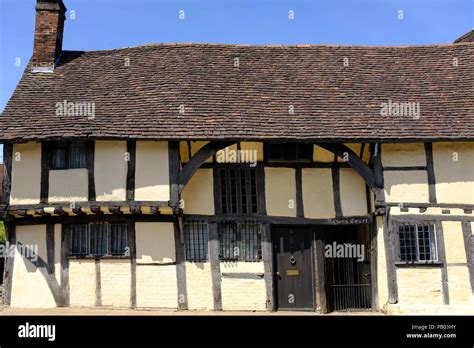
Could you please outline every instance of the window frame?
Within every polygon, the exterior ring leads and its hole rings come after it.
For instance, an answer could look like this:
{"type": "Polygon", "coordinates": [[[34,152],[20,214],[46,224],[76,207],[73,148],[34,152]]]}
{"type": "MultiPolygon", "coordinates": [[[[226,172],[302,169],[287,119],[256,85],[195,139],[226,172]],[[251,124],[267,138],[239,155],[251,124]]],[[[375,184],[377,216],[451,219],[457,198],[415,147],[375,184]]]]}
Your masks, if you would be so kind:
{"type": "MultiPolygon", "coordinates": [[[[205,263],[210,261],[209,242],[209,223],[202,221],[188,221],[183,224],[184,233],[185,251],[185,259],[187,262],[200,263],[205,263]],[[197,250],[195,244],[193,244],[194,257],[191,257],[191,242],[189,226],[195,227],[199,226],[200,229],[197,233],[201,232],[206,233],[202,236],[205,241],[202,244],[206,252],[206,256],[201,257],[199,242],[199,236],[198,241],[197,250]],[[196,257],[196,249],[198,252],[198,257],[196,257]]],[[[195,242],[195,238],[191,240],[195,242]]],[[[196,234],[194,233],[193,238],[196,234]]]]}
{"type": "Polygon", "coordinates": [[[219,244],[219,253],[218,257],[220,262],[262,262],[262,224],[257,221],[244,221],[242,222],[227,221],[223,222],[217,223],[217,233],[219,244]],[[256,245],[254,246],[253,251],[256,252],[256,258],[249,258],[250,253],[244,253],[242,244],[243,240],[243,226],[249,226],[254,225],[250,228],[256,228],[255,233],[256,237],[247,239],[247,241],[255,241],[256,245]],[[224,241],[222,237],[222,233],[221,226],[235,226],[235,239],[228,245],[223,245],[224,241]],[[222,253],[222,249],[231,245],[231,254],[233,257],[224,256],[227,252],[222,253]],[[232,250],[236,247],[240,248],[237,258],[232,250]]]}
{"type": "MultiPolygon", "coordinates": [[[[395,237],[395,247],[396,263],[399,265],[411,265],[409,264],[422,265],[433,264],[438,265],[442,263],[440,257],[438,234],[436,223],[431,221],[394,221],[393,225],[395,237]],[[401,253],[400,232],[400,228],[405,226],[411,226],[414,228],[415,240],[415,260],[402,260],[401,253]],[[433,250],[434,256],[433,258],[431,247],[430,247],[430,260],[420,260],[420,248],[419,233],[425,232],[418,228],[424,226],[428,226],[429,237],[432,229],[432,234],[434,242],[434,246],[433,250]]],[[[429,244],[431,244],[431,238],[429,238],[429,244]]]]}
{"type": "Polygon", "coordinates": [[[88,168],[87,167],[88,159],[89,155],[87,154],[88,149],[86,141],[59,141],[57,142],[53,142],[49,145],[50,159],[50,169],[54,170],[84,169],[88,168]],[[83,149],[83,158],[79,161],[81,161],[81,166],[72,166],[72,159],[71,152],[74,147],[79,147],[83,149]],[[63,161],[64,163],[64,167],[55,167],[55,152],[61,149],[64,150],[64,157],[63,161]]]}
{"type": "Polygon", "coordinates": [[[218,193],[218,197],[215,197],[216,205],[216,210],[218,214],[231,215],[257,215],[260,213],[259,208],[259,190],[264,189],[259,186],[257,177],[259,173],[257,169],[246,166],[220,166],[215,169],[215,183],[216,187],[215,192],[218,193]],[[232,194],[232,174],[235,173],[235,211],[233,205],[234,198],[232,194]],[[243,199],[243,193],[245,193],[245,203],[243,199]],[[241,184],[244,183],[245,187],[241,184]],[[244,211],[244,206],[246,207],[244,211]]]}
{"type": "Polygon", "coordinates": [[[287,143],[265,143],[264,152],[265,162],[270,163],[311,163],[313,160],[314,144],[310,143],[289,142],[287,143]],[[283,151],[284,145],[289,146],[295,146],[296,148],[295,157],[291,158],[284,158],[283,151]],[[271,158],[272,151],[271,147],[276,146],[282,147],[281,148],[280,152],[281,154],[280,158],[271,158]],[[307,147],[308,154],[308,158],[300,158],[299,155],[301,147],[307,147]]]}
{"type": "Polygon", "coordinates": [[[107,258],[130,258],[130,245],[129,240],[131,228],[130,223],[121,221],[113,222],[109,222],[93,221],[95,222],[74,223],[68,224],[70,237],[68,255],[69,258],[92,258],[96,259],[107,258]],[[91,225],[105,225],[105,229],[107,249],[105,254],[97,253],[93,253],[93,245],[92,232],[91,225]],[[112,225],[124,225],[126,235],[124,249],[123,253],[112,253],[112,225]],[[73,246],[74,242],[73,235],[73,226],[86,226],[85,236],[86,242],[86,253],[73,253],[73,246]],[[128,256],[127,253],[127,247],[128,249],[128,256]]]}

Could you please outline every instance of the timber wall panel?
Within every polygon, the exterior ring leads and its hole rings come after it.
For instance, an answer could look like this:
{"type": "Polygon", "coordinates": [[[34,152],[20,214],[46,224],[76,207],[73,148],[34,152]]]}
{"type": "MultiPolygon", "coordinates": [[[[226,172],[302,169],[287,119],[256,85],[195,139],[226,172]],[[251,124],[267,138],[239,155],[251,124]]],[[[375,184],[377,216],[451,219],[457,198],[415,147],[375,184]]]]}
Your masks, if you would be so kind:
{"type": "Polygon", "coordinates": [[[304,216],[307,218],[335,218],[335,213],[332,177],[331,169],[302,169],[302,184],[303,196],[304,216]]]}
{"type": "Polygon", "coordinates": [[[459,221],[443,221],[442,224],[444,238],[448,278],[449,294],[450,304],[474,304],[473,299],[465,250],[462,227],[462,223],[459,221]]]}
{"type": "Polygon", "coordinates": [[[429,192],[428,179],[426,171],[384,171],[385,195],[386,201],[390,203],[397,203],[401,202],[406,203],[429,203],[429,192]]]}
{"type": "Polygon", "coordinates": [[[130,260],[108,260],[104,259],[100,261],[101,287],[102,304],[105,306],[122,307],[130,307],[131,305],[130,301],[131,283],[131,273],[130,260]]]}
{"type": "Polygon", "coordinates": [[[88,200],[88,173],[87,169],[79,169],[55,170],[50,170],[49,175],[49,187],[48,202],[54,203],[55,202],[79,202],[88,200]]]}
{"type": "Polygon", "coordinates": [[[135,184],[135,200],[140,201],[168,201],[170,198],[168,144],[167,142],[137,141],[136,146],[136,161],[135,184]]]}
{"type": "Polygon", "coordinates": [[[297,210],[295,169],[289,168],[273,168],[265,167],[265,193],[267,214],[270,216],[279,216],[296,217],[297,210]]]}
{"type": "Polygon", "coordinates": [[[426,159],[424,145],[423,143],[404,143],[400,144],[382,144],[381,148],[382,152],[382,163],[383,167],[399,167],[422,166],[426,166],[426,159]]]}
{"type": "Polygon", "coordinates": [[[14,144],[13,147],[12,168],[11,183],[11,191],[10,204],[36,204],[40,202],[41,172],[41,144],[32,142],[29,142],[25,144],[14,144]]]}
{"type": "MultiPolygon", "coordinates": [[[[19,252],[19,245],[15,254],[12,285],[11,307],[22,308],[49,308],[56,307],[56,303],[48,285],[47,281],[41,273],[40,270],[19,252]]],[[[30,226],[16,226],[16,234],[17,242],[29,247],[34,251],[33,246],[37,246],[38,255],[47,263],[46,238],[46,225],[34,225],[30,226]]]]}
{"type": "Polygon", "coordinates": [[[174,227],[172,223],[135,223],[136,237],[136,251],[137,255],[136,278],[136,293],[137,307],[177,308],[178,300],[176,265],[173,264],[176,260],[174,234],[174,227]]]}
{"type": "Polygon", "coordinates": [[[86,259],[88,260],[69,260],[69,276],[70,298],[70,306],[89,307],[93,307],[96,303],[96,277],[95,260],[86,259]]]}
{"type": "Polygon", "coordinates": [[[262,311],[266,310],[266,287],[264,278],[259,276],[264,275],[264,266],[263,262],[221,262],[220,266],[222,283],[221,284],[223,310],[255,310],[262,311]],[[227,277],[226,274],[235,274],[231,277],[227,277]],[[252,278],[246,277],[246,275],[252,275],[252,278]],[[237,274],[243,275],[239,278],[237,274]]]}
{"type": "Polygon", "coordinates": [[[94,172],[96,195],[96,201],[124,201],[126,197],[127,162],[125,159],[125,154],[127,150],[127,143],[124,141],[95,141],[94,172]]]}
{"type": "Polygon", "coordinates": [[[204,262],[198,263],[190,262],[186,262],[186,279],[187,291],[188,309],[196,309],[213,310],[214,306],[212,287],[212,276],[210,262],[204,262]]]}
{"type": "Polygon", "coordinates": [[[182,192],[182,198],[184,205],[184,214],[214,215],[214,198],[213,175],[213,169],[199,169],[193,176],[182,192]]]}
{"type": "Polygon", "coordinates": [[[367,214],[367,199],[366,186],[365,182],[359,174],[355,170],[348,168],[340,168],[340,186],[341,204],[343,216],[354,216],[367,214]]]}
{"type": "Polygon", "coordinates": [[[436,195],[439,203],[474,204],[474,143],[433,143],[433,157],[434,171],[436,183],[436,195]]]}

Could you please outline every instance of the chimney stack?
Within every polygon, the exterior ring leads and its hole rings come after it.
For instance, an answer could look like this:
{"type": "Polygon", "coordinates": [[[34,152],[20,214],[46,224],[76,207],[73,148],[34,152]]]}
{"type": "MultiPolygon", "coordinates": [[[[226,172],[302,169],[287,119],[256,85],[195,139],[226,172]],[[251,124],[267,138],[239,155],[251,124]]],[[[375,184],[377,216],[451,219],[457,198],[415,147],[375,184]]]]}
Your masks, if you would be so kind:
{"type": "Polygon", "coordinates": [[[33,59],[32,57],[33,67],[33,71],[44,72],[52,72],[61,53],[62,49],[63,31],[65,18],[66,8],[62,0],[37,0],[36,9],[36,18],[34,40],[33,59]]]}

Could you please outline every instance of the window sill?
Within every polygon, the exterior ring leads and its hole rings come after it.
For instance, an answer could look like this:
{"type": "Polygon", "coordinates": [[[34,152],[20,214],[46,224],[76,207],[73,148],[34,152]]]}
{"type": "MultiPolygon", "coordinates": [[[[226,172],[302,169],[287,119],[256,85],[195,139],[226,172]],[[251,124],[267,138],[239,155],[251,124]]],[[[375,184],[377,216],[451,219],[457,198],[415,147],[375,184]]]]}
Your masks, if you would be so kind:
{"type": "Polygon", "coordinates": [[[87,255],[83,256],[75,255],[71,255],[67,257],[70,260],[79,260],[83,259],[90,260],[104,260],[111,259],[130,259],[130,256],[116,255],[109,255],[99,256],[87,255]]]}
{"type": "Polygon", "coordinates": [[[442,267],[443,265],[443,263],[439,261],[435,261],[423,262],[417,261],[419,262],[395,262],[395,266],[398,267],[410,268],[411,267],[415,268],[416,267],[442,267]]]}

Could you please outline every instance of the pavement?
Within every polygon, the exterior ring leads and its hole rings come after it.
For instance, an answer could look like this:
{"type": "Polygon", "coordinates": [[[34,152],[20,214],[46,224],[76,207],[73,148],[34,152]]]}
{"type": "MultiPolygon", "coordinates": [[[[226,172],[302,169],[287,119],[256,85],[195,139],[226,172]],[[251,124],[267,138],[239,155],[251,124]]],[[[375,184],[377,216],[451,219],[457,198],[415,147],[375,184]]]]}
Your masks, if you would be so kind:
{"type": "MultiPolygon", "coordinates": [[[[117,308],[109,307],[94,308],[76,307],[69,307],[41,309],[31,309],[0,307],[0,316],[75,316],[79,315],[90,316],[179,316],[319,316],[324,315],[314,312],[292,311],[264,312],[262,311],[257,312],[247,311],[206,311],[192,310],[178,311],[172,310],[140,309],[117,308]]],[[[346,316],[349,315],[353,316],[358,315],[368,316],[375,315],[383,315],[383,313],[377,312],[333,312],[325,315],[335,316],[340,315],[346,316]]]]}

